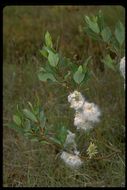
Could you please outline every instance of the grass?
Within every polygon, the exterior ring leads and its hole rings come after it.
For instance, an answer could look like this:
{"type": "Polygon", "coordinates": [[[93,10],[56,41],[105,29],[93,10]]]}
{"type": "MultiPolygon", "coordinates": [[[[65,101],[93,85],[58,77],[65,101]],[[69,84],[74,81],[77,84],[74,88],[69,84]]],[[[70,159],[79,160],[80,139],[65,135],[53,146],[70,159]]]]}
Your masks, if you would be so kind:
{"type": "MultiPolygon", "coordinates": [[[[3,101],[4,106],[3,115],[3,177],[4,187],[90,187],[120,187],[125,185],[125,137],[124,133],[125,117],[125,92],[123,88],[123,80],[119,73],[111,71],[107,69],[103,72],[98,69],[97,61],[95,55],[100,53],[102,50],[98,48],[97,44],[89,41],[88,37],[80,32],[80,29],[83,24],[83,15],[97,12],[101,8],[104,13],[106,20],[112,27],[119,18],[124,23],[124,9],[119,6],[91,6],[79,7],[67,6],[23,7],[13,6],[4,8],[3,15],[3,39],[4,56],[3,73],[3,84],[4,82],[3,101]],[[63,88],[55,87],[50,84],[38,81],[36,73],[39,67],[43,62],[39,54],[39,49],[42,45],[44,34],[47,30],[51,33],[55,42],[60,35],[60,41],[59,50],[66,56],[75,59],[75,57],[81,58],[91,54],[95,56],[95,64],[93,68],[95,71],[97,79],[93,77],[86,86],[90,90],[81,89],[82,92],[89,101],[94,102],[99,106],[102,112],[101,122],[98,125],[91,133],[91,137],[96,143],[98,147],[98,157],[102,156],[106,159],[90,160],[85,160],[81,169],[76,171],[66,167],[59,157],[56,158],[56,154],[55,149],[51,149],[48,145],[43,145],[36,142],[31,142],[16,132],[11,129],[7,128],[7,126],[11,120],[17,104],[26,104],[27,101],[34,102],[37,95],[39,97],[48,119],[49,125],[54,124],[58,124],[62,122],[66,123],[71,131],[74,131],[73,122],[74,113],[69,107],[67,100],[68,92],[63,88]]],[[[85,134],[79,145],[86,143],[85,134]]]]}

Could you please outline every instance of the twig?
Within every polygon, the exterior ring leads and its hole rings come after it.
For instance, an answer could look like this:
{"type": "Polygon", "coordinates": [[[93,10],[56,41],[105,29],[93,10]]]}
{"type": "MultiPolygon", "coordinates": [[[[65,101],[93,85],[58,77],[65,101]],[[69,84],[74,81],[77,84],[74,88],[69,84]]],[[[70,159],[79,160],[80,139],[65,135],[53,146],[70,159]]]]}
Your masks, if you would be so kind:
{"type": "MultiPolygon", "coordinates": [[[[115,152],[111,153],[111,154],[99,157],[92,158],[95,160],[100,160],[107,159],[120,152],[115,152]]],[[[79,158],[84,159],[89,159],[89,157],[84,157],[82,156],[79,158]]]]}

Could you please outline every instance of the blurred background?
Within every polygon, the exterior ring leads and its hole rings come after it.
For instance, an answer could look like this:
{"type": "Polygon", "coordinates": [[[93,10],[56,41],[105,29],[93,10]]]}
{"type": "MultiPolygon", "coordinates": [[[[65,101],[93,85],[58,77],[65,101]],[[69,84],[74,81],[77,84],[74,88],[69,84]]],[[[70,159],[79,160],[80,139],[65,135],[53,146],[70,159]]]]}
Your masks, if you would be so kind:
{"type": "Polygon", "coordinates": [[[125,9],[120,6],[8,6],[3,9],[3,109],[3,178],[4,186],[17,187],[51,187],[62,187],[66,186],[70,187],[74,186],[81,187],[91,186],[99,187],[124,186],[125,182],[125,178],[124,145],[125,147],[124,136],[125,108],[125,92],[123,88],[123,79],[120,75],[120,73],[101,69],[98,57],[103,49],[100,48],[98,43],[91,41],[83,31],[84,23],[83,19],[84,15],[96,14],[101,9],[104,15],[105,21],[113,30],[117,21],[125,22],[125,9]],[[29,101],[34,103],[37,96],[39,97],[47,115],[49,124],[58,124],[61,120],[69,126],[73,132],[73,119],[74,113],[70,109],[67,100],[68,93],[63,89],[55,88],[50,84],[40,82],[37,77],[37,70],[43,63],[39,50],[43,45],[45,31],[49,31],[55,43],[60,36],[59,45],[59,51],[65,56],[77,61],[92,54],[94,60],[93,69],[96,73],[98,78],[97,82],[93,77],[88,83],[89,91],[82,90],[89,100],[98,104],[101,109],[103,114],[101,122],[98,127],[100,136],[97,137],[100,141],[99,149],[102,154],[111,153],[113,149],[119,149],[120,153],[116,154],[114,157],[110,157],[104,160],[92,161],[86,161],[83,168],[76,172],[69,169],[59,160],[55,160],[54,150],[45,145],[41,145],[36,142],[31,142],[16,132],[11,129],[7,128],[7,126],[11,120],[17,104],[25,105],[29,101]],[[101,142],[111,143],[108,150],[101,142]]]}

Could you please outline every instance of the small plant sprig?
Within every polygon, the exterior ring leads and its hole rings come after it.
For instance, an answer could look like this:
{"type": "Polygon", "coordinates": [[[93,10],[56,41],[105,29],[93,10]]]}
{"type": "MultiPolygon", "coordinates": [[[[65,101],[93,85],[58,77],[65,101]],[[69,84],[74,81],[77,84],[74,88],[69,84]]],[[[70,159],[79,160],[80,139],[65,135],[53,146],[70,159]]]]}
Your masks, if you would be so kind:
{"type": "MultiPolygon", "coordinates": [[[[77,148],[77,145],[75,141],[75,134],[68,130],[66,126],[62,124],[59,124],[59,130],[51,132],[51,129],[49,125],[46,121],[44,111],[38,98],[34,106],[28,101],[28,108],[20,109],[17,105],[17,112],[13,117],[13,121],[10,127],[18,131],[22,132],[24,136],[33,141],[37,141],[43,144],[47,144],[56,147],[61,153],[60,157],[64,160],[66,164],[73,168],[77,168],[82,164],[82,160],[80,158],[80,153],[77,148]]],[[[62,85],[62,86],[67,88],[68,91],[72,90],[72,89],[80,87],[86,83],[90,76],[90,72],[87,65],[91,62],[91,56],[87,59],[83,65],[77,65],[76,63],[72,63],[69,59],[64,57],[59,53],[53,48],[53,44],[51,36],[47,31],[45,37],[45,44],[40,52],[43,57],[47,59],[47,61],[44,66],[40,68],[38,72],[38,76],[39,80],[45,82],[49,81],[53,83],[62,85]]],[[[76,99],[78,105],[78,99],[76,99]]],[[[52,126],[54,129],[56,127],[52,126]]]]}
{"type": "Polygon", "coordinates": [[[97,146],[93,143],[91,142],[87,150],[87,153],[90,159],[95,156],[98,152],[97,150],[97,146]]]}
{"type": "Polygon", "coordinates": [[[34,107],[29,101],[28,104],[28,108],[22,109],[17,106],[17,110],[15,114],[14,116],[13,114],[13,120],[9,127],[14,129],[19,132],[23,134],[24,136],[32,141],[36,141],[41,143],[42,144],[47,144],[53,146],[55,146],[58,150],[63,148],[64,147],[64,143],[67,135],[67,128],[63,125],[59,125],[59,130],[52,132],[51,133],[50,128],[46,121],[46,116],[45,116],[43,108],[38,104],[37,103],[34,107]]]}
{"type": "Polygon", "coordinates": [[[45,64],[43,64],[43,65],[38,72],[38,76],[39,80],[44,82],[49,80],[57,84],[61,85],[69,90],[73,89],[74,88],[78,88],[80,84],[80,87],[85,84],[90,77],[90,71],[88,68],[88,66],[91,62],[91,56],[86,59],[83,64],[77,65],[77,63],[72,63],[69,58],[64,57],[53,48],[53,45],[52,38],[49,32],[47,31],[45,35],[45,42],[43,47],[40,51],[41,55],[47,60],[45,64]]]}
{"type": "Polygon", "coordinates": [[[118,64],[125,53],[125,28],[122,22],[120,21],[117,22],[115,28],[113,32],[111,28],[105,23],[103,14],[101,10],[95,15],[87,16],[84,17],[85,25],[84,30],[87,35],[91,38],[96,41],[102,46],[103,50],[102,56],[100,59],[101,62],[109,68],[115,71],[115,70],[119,70],[119,68],[118,64]],[[112,51],[115,55],[115,58],[112,58],[111,55],[112,51]]]}
{"type": "MultiPolygon", "coordinates": [[[[45,35],[44,45],[40,51],[40,53],[46,60],[40,68],[37,74],[40,81],[45,82],[52,82],[52,84],[57,84],[67,89],[70,94],[68,96],[68,102],[70,103],[70,107],[74,109],[75,111],[74,125],[76,130],[81,130],[83,135],[85,131],[85,133],[89,135],[88,131],[93,130],[94,124],[100,121],[101,112],[99,108],[96,104],[87,102],[85,98],[80,92],[80,88],[84,87],[89,78],[90,80],[91,72],[88,66],[91,62],[92,58],[90,55],[87,59],[82,61],[78,64],[63,56],[54,47],[53,43],[52,38],[48,30],[45,35]]],[[[58,149],[60,153],[60,157],[66,164],[72,168],[77,168],[82,165],[83,161],[83,157],[78,149],[77,142],[76,144],[75,137],[76,135],[69,130],[67,126],[59,122],[58,125],[58,130],[55,130],[55,126],[52,126],[53,130],[52,132],[49,122],[48,124],[45,114],[39,99],[38,98],[34,106],[29,101],[27,108],[20,109],[17,105],[17,110],[15,115],[13,115],[13,122],[9,126],[14,129],[22,133],[26,137],[33,141],[37,141],[43,144],[47,144],[53,146],[58,149]]],[[[114,34],[111,31],[109,27],[105,25],[102,13],[100,10],[97,16],[90,17],[86,16],[85,19],[86,25],[85,32],[94,39],[101,43],[104,43],[105,48],[104,51],[102,62],[110,68],[110,69],[115,70],[115,61],[120,59],[123,53],[124,41],[124,28],[121,22],[117,23],[114,34]],[[116,54],[116,60],[112,59],[110,55],[111,50],[116,54]]],[[[88,155],[87,159],[92,159],[96,157],[97,152],[97,145],[93,144],[95,143],[91,141],[86,151],[87,156],[88,155]]],[[[123,58],[120,63],[120,70],[125,79],[125,59],[123,58]]]]}

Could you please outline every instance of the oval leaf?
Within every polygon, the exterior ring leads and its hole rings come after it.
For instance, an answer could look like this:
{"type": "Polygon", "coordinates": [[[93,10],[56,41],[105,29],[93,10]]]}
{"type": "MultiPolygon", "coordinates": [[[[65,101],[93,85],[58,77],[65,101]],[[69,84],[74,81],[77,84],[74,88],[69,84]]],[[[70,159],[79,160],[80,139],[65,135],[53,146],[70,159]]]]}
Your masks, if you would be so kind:
{"type": "Polygon", "coordinates": [[[60,129],[59,135],[59,139],[62,144],[64,144],[65,141],[68,133],[66,127],[62,126],[60,129]]]}
{"type": "Polygon", "coordinates": [[[85,61],[85,63],[83,65],[83,69],[85,70],[88,64],[91,63],[92,57],[93,56],[89,56],[85,61]]]}
{"type": "Polygon", "coordinates": [[[115,36],[120,45],[122,45],[125,39],[125,29],[122,23],[119,21],[116,26],[115,32],[115,36]]]}
{"type": "Polygon", "coordinates": [[[48,79],[54,82],[56,82],[57,81],[53,75],[54,74],[49,73],[45,73],[39,72],[38,75],[39,80],[43,81],[47,81],[48,79]]]}
{"type": "Polygon", "coordinates": [[[102,31],[101,33],[102,39],[103,37],[104,42],[108,42],[110,40],[112,33],[111,35],[111,31],[109,27],[105,27],[102,31]]]}
{"type": "Polygon", "coordinates": [[[41,144],[51,144],[49,142],[42,140],[44,141],[40,141],[41,144]]]}
{"type": "Polygon", "coordinates": [[[79,66],[78,70],[74,73],[73,78],[76,83],[79,84],[83,81],[85,74],[81,71],[83,71],[82,66],[79,66]]]}
{"type": "Polygon", "coordinates": [[[101,10],[99,10],[98,15],[98,24],[101,32],[103,30],[104,26],[104,18],[103,14],[101,10]]]}
{"type": "Polygon", "coordinates": [[[44,46],[41,50],[39,50],[41,55],[45,57],[46,59],[48,57],[48,53],[46,49],[45,48],[44,46]]]}
{"type": "Polygon", "coordinates": [[[13,116],[13,120],[17,125],[21,125],[21,120],[19,116],[15,115],[13,116]]]}
{"type": "Polygon", "coordinates": [[[59,61],[59,57],[58,53],[55,53],[49,50],[48,53],[49,51],[48,60],[50,65],[54,67],[56,67],[59,61]]]}
{"type": "Polygon", "coordinates": [[[100,37],[93,32],[90,28],[86,27],[84,28],[87,35],[88,35],[93,39],[97,41],[98,40],[100,40],[100,37]]]}
{"type": "Polygon", "coordinates": [[[43,109],[39,114],[39,119],[41,128],[44,128],[45,127],[46,119],[43,109]]]}
{"type": "Polygon", "coordinates": [[[109,54],[107,55],[106,56],[102,61],[106,66],[115,71],[114,61],[110,56],[109,54]]]}
{"type": "Polygon", "coordinates": [[[47,31],[45,35],[45,42],[47,47],[52,48],[53,46],[52,39],[50,33],[47,31]]]}
{"type": "Polygon", "coordinates": [[[37,119],[35,115],[30,111],[26,109],[24,109],[23,112],[26,117],[31,120],[35,122],[37,122],[37,119]]]}
{"type": "Polygon", "coordinates": [[[97,21],[98,20],[93,19],[95,20],[93,21],[87,16],[86,15],[85,20],[89,27],[92,31],[98,34],[100,31],[97,21]]]}

